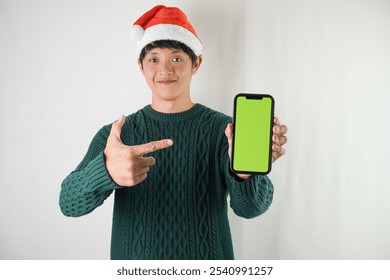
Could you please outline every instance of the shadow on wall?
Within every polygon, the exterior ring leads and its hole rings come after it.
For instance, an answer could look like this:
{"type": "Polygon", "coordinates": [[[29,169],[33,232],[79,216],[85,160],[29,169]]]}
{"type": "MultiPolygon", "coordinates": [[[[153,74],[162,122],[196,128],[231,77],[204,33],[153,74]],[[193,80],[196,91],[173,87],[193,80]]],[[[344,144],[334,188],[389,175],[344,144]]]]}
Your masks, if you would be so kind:
{"type": "Polygon", "coordinates": [[[245,10],[241,7],[236,9],[237,4],[230,4],[223,7],[217,6],[218,12],[217,14],[213,8],[205,10],[203,7],[195,6],[187,11],[190,20],[194,26],[204,46],[203,53],[203,63],[201,68],[193,80],[192,95],[195,101],[199,102],[230,115],[232,114],[232,102],[234,95],[243,90],[245,83],[245,66],[242,59],[245,52],[245,31],[246,15],[245,10]]]}

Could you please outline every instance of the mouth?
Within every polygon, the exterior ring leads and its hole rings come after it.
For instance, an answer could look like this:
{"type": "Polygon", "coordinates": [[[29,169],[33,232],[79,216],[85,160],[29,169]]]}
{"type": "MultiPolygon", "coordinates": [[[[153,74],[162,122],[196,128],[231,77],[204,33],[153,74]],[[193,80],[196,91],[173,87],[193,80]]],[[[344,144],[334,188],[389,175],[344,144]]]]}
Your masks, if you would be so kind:
{"type": "Polygon", "coordinates": [[[170,85],[176,82],[176,80],[160,80],[162,81],[157,81],[158,84],[165,85],[170,85]]]}

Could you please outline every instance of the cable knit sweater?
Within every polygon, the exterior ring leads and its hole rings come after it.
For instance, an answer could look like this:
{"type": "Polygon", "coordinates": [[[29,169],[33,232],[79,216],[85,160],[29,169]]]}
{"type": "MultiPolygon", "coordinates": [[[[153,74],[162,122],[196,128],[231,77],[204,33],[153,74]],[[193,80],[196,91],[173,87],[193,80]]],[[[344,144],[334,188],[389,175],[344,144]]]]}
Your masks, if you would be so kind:
{"type": "Polygon", "coordinates": [[[221,113],[212,110],[197,103],[192,109],[181,113],[167,114],[156,112],[149,106],[127,117],[121,133],[121,139],[125,145],[136,145],[167,138],[174,139],[174,146],[150,154],[156,158],[156,163],[151,169],[146,180],[131,188],[121,187],[112,181],[105,167],[104,150],[110,131],[111,125],[104,126],[95,136],[84,158],[77,168],[63,181],[60,196],[60,206],[64,215],[76,217],[88,214],[103,203],[106,198],[115,190],[115,195],[112,232],[111,259],[234,259],[227,209],[227,198],[229,194],[231,208],[237,215],[246,218],[253,218],[265,212],[271,204],[273,195],[273,186],[267,176],[252,176],[248,181],[239,181],[229,170],[228,145],[224,131],[231,118],[221,113]]]}

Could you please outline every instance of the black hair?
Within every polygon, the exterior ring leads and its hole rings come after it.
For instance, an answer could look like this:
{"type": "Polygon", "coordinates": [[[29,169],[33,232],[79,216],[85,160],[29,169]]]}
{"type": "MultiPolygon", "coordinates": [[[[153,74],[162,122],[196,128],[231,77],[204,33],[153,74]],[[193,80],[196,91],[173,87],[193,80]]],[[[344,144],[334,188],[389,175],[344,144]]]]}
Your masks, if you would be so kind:
{"type": "Polygon", "coordinates": [[[164,48],[169,49],[180,50],[186,53],[190,58],[193,66],[195,65],[197,58],[197,57],[193,51],[193,50],[183,43],[180,42],[175,40],[157,40],[145,46],[142,50],[139,58],[141,65],[143,65],[143,61],[148,51],[149,51],[155,48],[164,48]]]}

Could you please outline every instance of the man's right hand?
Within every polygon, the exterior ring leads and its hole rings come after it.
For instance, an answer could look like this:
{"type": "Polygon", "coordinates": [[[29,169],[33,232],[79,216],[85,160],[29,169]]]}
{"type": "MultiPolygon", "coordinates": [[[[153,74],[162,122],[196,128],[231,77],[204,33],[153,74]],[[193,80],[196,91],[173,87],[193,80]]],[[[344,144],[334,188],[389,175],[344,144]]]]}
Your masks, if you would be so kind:
{"type": "Polygon", "coordinates": [[[125,122],[125,117],[121,115],[121,118],[112,124],[111,132],[107,140],[106,147],[104,151],[106,168],[113,181],[120,186],[125,187],[131,187],[140,183],[146,179],[151,166],[155,165],[155,158],[151,156],[145,158],[144,155],[158,150],[167,148],[173,145],[173,141],[169,139],[154,141],[144,144],[132,146],[128,146],[124,145],[120,137],[122,128],[125,122]]]}

